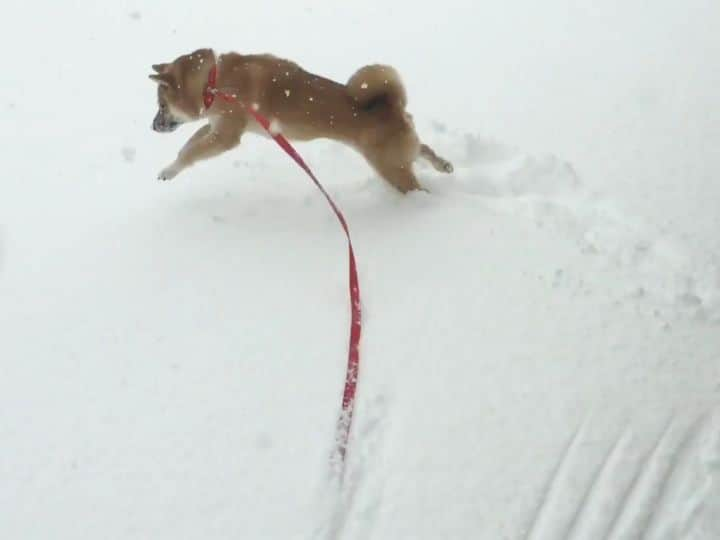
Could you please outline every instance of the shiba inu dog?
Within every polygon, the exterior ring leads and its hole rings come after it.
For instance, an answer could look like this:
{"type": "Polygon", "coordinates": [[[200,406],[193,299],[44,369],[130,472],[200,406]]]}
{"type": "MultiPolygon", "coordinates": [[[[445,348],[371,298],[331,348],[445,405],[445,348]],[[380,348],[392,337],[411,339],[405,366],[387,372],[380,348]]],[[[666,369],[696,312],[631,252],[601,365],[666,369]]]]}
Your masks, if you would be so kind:
{"type": "Polygon", "coordinates": [[[210,49],[200,49],[192,53],[181,56],[169,63],[155,64],[150,78],[158,84],[157,100],[159,109],[152,123],[153,130],[160,132],[172,132],[182,123],[207,119],[207,123],[192,136],[180,151],[175,161],[160,172],[159,179],[169,180],[196,162],[216,156],[237,146],[245,132],[265,133],[246,108],[253,107],[272,122],[271,129],[292,140],[332,139],[350,146],[362,154],[378,174],[402,193],[421,188],[413,171],[413,163],[419,156],[429,161],[437,170],[449,173],[453,170],[452,165],[419,140],[410,114],[406,113],[406,92],[397,72],[389,66],[373,65],[360,68],[345,85],[308,72],[292,62],[269,55],[216,54],[210,49]],[[233,99],[213,99],[218,91],[233,99]]]}

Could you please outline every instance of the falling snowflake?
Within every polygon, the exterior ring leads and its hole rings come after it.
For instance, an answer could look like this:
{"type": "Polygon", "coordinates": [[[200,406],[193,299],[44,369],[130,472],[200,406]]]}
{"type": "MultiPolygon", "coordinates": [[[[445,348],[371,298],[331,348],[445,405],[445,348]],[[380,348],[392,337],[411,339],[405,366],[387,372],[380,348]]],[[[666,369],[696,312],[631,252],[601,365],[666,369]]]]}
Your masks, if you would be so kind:
{"type": "Polygon", "coordinates": [[[270,133],[274,136],[278,135],[282,133],[282,127],[280,123],[277,119],[273,119],[270,123],[269,129],[270,133]]]}

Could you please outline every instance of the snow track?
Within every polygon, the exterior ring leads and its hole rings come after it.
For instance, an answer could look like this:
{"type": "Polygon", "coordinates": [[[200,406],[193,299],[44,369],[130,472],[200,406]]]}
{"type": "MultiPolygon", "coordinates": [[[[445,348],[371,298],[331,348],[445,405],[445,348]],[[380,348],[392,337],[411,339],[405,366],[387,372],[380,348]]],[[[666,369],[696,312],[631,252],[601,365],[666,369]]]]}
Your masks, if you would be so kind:
{"type": "Polygon", "coordinates": [[[700,527],[698,506],[707,495],[707,483],[713,473],[708,469],[706,479],[678,491],[677,478],[687,482],[703,443],[713,437],[717,428],[708,417],[701,417],[694,425],[682,426],[672,420],[661,430],[654,445],[643,452],[643,441],[634,438],[630,429],[626,428],[609,448],[602,463],[595,467],[587,462],[587,454],[582,447],[591,443],[590,429],[591,422],[587,422],[579,429],[565,453],[557,471],[552,477],[549,491],[542,496],[541,505],[527,536],[528,540],[559,539],[607,540],[687,538],[700,527]]]}

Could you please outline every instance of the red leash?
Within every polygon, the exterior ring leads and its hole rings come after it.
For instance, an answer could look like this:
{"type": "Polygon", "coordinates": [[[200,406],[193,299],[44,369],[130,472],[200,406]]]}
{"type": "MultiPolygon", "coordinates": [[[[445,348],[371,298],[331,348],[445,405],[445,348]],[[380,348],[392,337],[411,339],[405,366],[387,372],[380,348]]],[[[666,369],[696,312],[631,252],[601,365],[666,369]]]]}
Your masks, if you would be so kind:
{"type": "MultiPolygon", "coordinates": [[[[340,416],[338,420],[335,451],[342,465],[345,459],[353,415],[359,365],[359,344],[361,336],[361,316],[360,293],[356,262],[348,225],[343,214],[309,167],[288,140],[281,134],[272,132],[270,121],[258,111],[256,106],[246,107],[242,104],[254,118],[286,153],[304,170],[323,195],[337,217],[347,238],[349,259],[349,289],[351,309],[351,322],[347,368],[340,416]]],[[[206,111],[211,107],[217,95],[225,101],[240,103],[236,95],[219,91],[216,86],[217,78],[217,66],[212,66],[208,78],[208,83],[203,94],[203,99],[206,111]]]]}

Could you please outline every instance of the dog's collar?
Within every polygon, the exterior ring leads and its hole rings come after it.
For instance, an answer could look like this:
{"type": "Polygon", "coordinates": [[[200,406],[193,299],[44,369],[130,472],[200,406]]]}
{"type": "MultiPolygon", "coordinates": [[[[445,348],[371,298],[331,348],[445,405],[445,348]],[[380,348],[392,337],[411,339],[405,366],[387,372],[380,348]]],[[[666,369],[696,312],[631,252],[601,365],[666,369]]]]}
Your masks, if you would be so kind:
{"type": "Polygon", "coordinates": [[[211,107],[214,102],[217,91],[217,64],[215,63],[211,68],[208,75],[208,79],[205,87],[203,93],[203,102],[205,110],[207,110],[211,107]]]}

